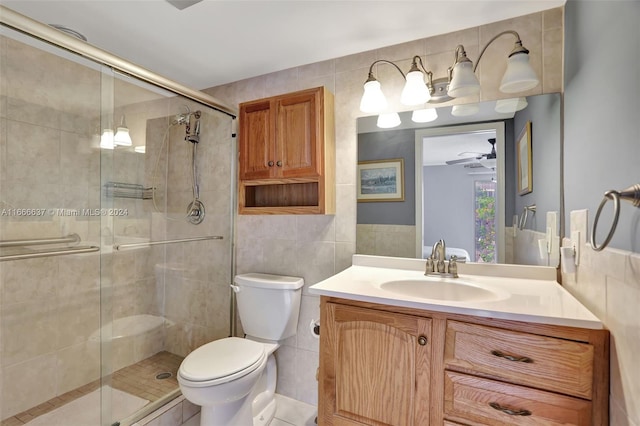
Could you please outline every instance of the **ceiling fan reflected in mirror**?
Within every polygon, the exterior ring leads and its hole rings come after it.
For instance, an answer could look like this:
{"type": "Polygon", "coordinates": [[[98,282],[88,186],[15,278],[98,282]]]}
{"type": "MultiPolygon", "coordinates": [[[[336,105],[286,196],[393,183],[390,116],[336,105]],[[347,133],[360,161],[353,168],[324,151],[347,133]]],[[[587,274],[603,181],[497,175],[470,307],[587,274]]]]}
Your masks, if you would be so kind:
{"type": "Polygon", "coordinates": [[[476,167],[484,167],[490,169],[495,170],[497,164],[496,159],[497,156],[495,147],[496,139],[494,138],[489,138],[488,141],[491,145],[491,151],[488,153],[464,152],[457,155],[475,154],[474,156],[453,160],[446,161],[447,166],[448,165],[465,164],[465,166],[476,167]]]}

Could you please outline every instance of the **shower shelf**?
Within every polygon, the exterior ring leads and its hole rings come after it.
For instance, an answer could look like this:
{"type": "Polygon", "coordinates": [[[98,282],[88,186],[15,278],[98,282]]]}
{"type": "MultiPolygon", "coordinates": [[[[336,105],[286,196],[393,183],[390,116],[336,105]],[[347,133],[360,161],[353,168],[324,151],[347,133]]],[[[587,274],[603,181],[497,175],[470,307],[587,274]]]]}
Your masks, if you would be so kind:
{"type": "Polygon", "coordinates": [[[148,199],[152,199],[153,195],[153,187],[144,187],[143,185],[118,182],[107,182],[104,186],[104,193],[107,198],[117,198],[148,199]]]}

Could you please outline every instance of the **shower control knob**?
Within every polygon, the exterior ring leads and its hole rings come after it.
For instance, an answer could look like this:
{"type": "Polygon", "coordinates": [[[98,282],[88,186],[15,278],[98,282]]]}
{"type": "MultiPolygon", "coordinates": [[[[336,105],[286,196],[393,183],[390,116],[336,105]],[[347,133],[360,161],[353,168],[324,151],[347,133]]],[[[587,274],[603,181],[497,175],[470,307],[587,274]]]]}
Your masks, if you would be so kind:
{"type": "Polygon", "coordinates": [[[273,161],[269,161],[268,164],[269,167],[273,167],[274,163],[273,161]]]}
{"type": "Polygon", "coordinates": [[[279,167],[282,167],[282,161],[277,161],[276,165],[279,167]]]}

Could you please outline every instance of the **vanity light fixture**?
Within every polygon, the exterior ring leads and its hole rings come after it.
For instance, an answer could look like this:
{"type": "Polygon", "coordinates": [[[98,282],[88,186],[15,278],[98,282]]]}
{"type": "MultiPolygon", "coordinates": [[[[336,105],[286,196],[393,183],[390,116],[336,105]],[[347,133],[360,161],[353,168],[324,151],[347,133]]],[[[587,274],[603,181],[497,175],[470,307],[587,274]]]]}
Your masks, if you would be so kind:
{"type": "Polygon", "coordinates": [[[391,61],[383,60],[376,60],[370,66],[360,106],[361,111],[367,113],[379,113],[385,110],[388,104],[379,83],[373,73],[373,66],[379,63],[386,63],[394,66],[401,74],[406,82],[401,94],[400,100],[404,105],[413,106],[428,103],[440,103],[449,101],[455,98],[474,95],[480,93],[480,84],[475,73],[477,66],[487,48],[498,38],[504,35],[513,35],[516,39],[514,46],[508,57],[506,70],[499,87],[500,91],[504,93],[515,93],[529,90],[539,85],[539,80],[529,62],[529,50],[523,47],[519,34],[511,29],[495,35],[483,48],[475,64],[467,57],[465,49],[461,44],[457,46],[454,53],[455,57],[453,65],[448,68],[448,74],[446,78],[433,79],[433,73],[425,68],[420,56],[414,56],[411,67],[406,76],[398,66],[391,61]]]}
{"type": "Polygon", "coordinates": [[[435,108],[424,108],[426,109],[414,110],[412,114],[412,122],[423,123],[432,122],[438,118],[437,112],[435,108]]]}
{"type": "Polygon", "coordinates": [[[121,124],[118,128],[113,139],[115,145],[132,146],[132,142],[131,138],[129,134],[129,130],[126,126],[125,118],[122,114],[121,120],[121,124]]]}
{"type": "Polygon", "coordinates": [[[379,115],[377,121],[377,127],[382,128],[392,128],[396,127],[401,124],[401,120],[397,112],[392,112],[390,113],[384,113],[379,115]]]}
{"type": "Polygon", "coordinates": [[[455,105],[452,107],[451,114],[457,117],[470,116],[475,114],[479,112],[480,108],[479,103],[472,103],[470,104],[465,104],[455,105]]]}
{"type": "Polygon", "coordinates": [[[114,149],[114,133],[112,129],[111,128],[107,128],[105,129],[104,129],[100,139],[100,148],[105,149],[114,149]]]}
{"type": "Polygon", "coordinates": [[[528,103],[526,97],[520,97],[518,98],[502,99],[497,101],[495,107],[495,111],[501,113],[513,113],[521,110],[527,107],[528,103]]]}

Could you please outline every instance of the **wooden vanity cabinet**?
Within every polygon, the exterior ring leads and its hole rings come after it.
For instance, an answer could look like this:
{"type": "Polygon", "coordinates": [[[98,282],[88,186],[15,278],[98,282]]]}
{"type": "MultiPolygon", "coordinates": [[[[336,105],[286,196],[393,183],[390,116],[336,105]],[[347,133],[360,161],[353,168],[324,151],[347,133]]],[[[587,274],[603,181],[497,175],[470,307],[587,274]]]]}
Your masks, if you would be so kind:
{"type": "Polygon", "coordinates": [[[324,305],[321,328],[322,364],[321,368],[322,424],[331,425],[424,425],[429,423],[429,406],[431,343],[431,320],[426,317],[397,314],[365,308],[332,303],[324,305]]]}
{"type": "Polygon", "coordinates": [[[331,214],[335,212],[334,176],[335,172],[335,159],[333,95],[323,87],[311,89],[248,102],[240,104],[239,121],[239,214],[280,214],[313,213],[331,214]]]}
{"type": "Polygon", "coordinates": [[[536,324],[374,304],[323,296],[321,300],[321,335],[319,397],[319,425],[529,425],[533,426],[578,425],[608,425],[609,340],[608,331],[552,325],[536,324]],[[426,339],[425,346],[416,345],[416,339],[423,335],[426,339]]]}

